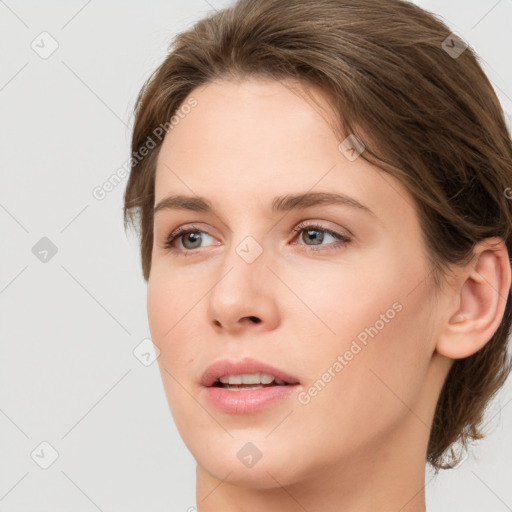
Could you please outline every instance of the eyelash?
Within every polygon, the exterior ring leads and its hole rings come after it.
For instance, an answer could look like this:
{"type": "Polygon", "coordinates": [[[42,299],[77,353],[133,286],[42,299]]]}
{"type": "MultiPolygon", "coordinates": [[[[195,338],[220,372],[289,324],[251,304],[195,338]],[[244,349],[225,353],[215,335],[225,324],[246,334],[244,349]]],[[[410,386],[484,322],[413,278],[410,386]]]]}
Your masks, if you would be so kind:
{"type": "MultiPolygon", "coordinates": [[[[173,246],[174,242],[178,240],[182,236],[187,234],[199,232],[208,234],[208,233],[191,225],[189,228],[184,228],[180,227],[168,236],[164,244],[164,248],[176,252],[178,252],[185,256],[190,256],[196,254],[198,249],[192,249],[184,250],[173,246]]],[[[301,223],[292,229],[299,235],[302,231],[317,230],[329,234],[338,239],[342,246],[346,246],[352,240],[347,236],[324,227],[318,224],[313,224],[301,223]]],[[[303,245],[310,248],[309,250],[316,252],[319,251],[327,251],[339,248],[338,244],[331,243],[330,246],[335,245],[335,247],[330,247],[326,248],[323,246],[316,247],[303,244],[294,244],[297,245],[303,245]]]]}

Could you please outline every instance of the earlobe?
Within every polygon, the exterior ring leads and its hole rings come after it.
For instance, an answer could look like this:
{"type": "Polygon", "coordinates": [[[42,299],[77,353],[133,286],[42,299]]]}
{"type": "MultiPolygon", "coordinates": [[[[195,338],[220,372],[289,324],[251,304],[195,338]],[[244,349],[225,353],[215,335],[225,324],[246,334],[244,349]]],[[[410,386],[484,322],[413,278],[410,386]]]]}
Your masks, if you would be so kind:
{"type": "Polygon", "coordinates": [[[470,356],[482,348],[492,337],[501,323],[510,289],[511,281],[511,268],[507,250],[503,240],[495,237],[481,242],[475,246],[473,259],[460,273],[450,292],[456,294],[455,301],[457,308],[449,314],[448,319],[442,329],[436,347],[437,352],[452,359],[458,359],[470,356]]]}

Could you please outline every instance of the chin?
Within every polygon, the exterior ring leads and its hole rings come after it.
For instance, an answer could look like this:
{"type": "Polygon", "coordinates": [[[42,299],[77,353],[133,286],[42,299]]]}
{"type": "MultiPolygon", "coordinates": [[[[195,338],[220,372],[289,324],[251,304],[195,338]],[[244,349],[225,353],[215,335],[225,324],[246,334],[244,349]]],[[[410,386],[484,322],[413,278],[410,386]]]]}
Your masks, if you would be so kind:
{"type": "Polygon", "coordinates": [[[276,438],[274,443],[265,438],[268,432],[251,435],[247,431],[241,432],[232,431],[233,439],[223,432],[220,434],[223,438],[208,439],[201,435],[201,441],[185,442],[197,463],[202,469],[215,478],[226,483],[249,488],[269,489],[293,483],[300,479],[300,468],[295,464],[289,464],[296,459],[297,447],[287,447],[276,438]]]}

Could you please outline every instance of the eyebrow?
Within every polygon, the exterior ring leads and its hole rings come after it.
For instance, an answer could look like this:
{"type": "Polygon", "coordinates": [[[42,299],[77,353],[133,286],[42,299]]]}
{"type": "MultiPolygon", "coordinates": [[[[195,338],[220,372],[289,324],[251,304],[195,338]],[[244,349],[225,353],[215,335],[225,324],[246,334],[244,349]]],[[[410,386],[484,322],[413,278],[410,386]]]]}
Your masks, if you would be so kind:
{"type": "MultiPolygon", "coordinates": [[[[364,205],[355,199],[344,194],[325,192],[305,192],[307,193],[289,194],[275,197],[272,202],[272,212],[287,212],[293,210],[305,209],[310,207],[322,205],[340,205],[347,206],[358,209],[371,215],[375,216],[374,212],[364,205]]],[[[154,208],[153,214],[163,210],[181,209],[198,212],[214,213],[214,209],[210,201],[202,197],[196,196],[196,197],[181,195],[171,195],[161,200],[154,208]]]]}

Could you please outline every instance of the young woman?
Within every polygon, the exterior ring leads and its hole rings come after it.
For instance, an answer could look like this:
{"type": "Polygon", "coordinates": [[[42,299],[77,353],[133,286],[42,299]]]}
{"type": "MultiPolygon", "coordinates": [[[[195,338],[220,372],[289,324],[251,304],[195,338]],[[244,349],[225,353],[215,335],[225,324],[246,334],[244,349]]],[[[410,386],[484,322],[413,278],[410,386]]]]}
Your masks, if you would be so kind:
{"type": "Polygon", "coordinates": [[[146,83],[138,98],[132,144],[133,165],[125,195],[125,221],[139,228],[143,273],[148,285],[148,315],[169,405],[181,436],[197,462],[197,510],[201,511],[425,511],[425,462],[437,469],[453,467],[470,441],[481,437],[482,412],[508,375],[507,339],[512,319],[510,298],[512,234],[512,207],[506,191],[512,182],[512,146],[499,102],[472,49],[430,13],[402,0],[241,0],[232,7],[213,14],[176,38],[166,59],[146,83]]]}

